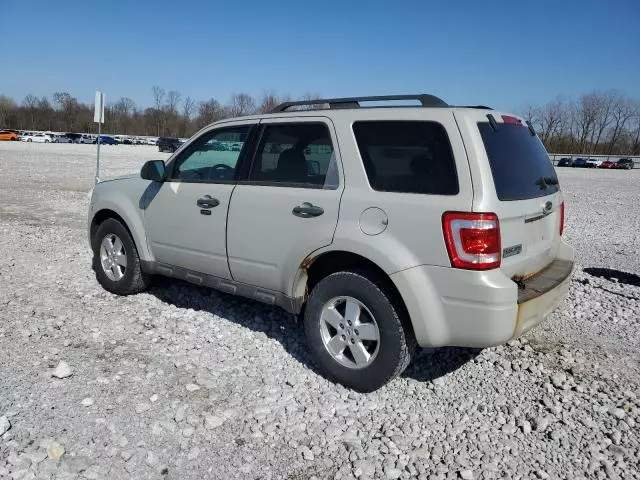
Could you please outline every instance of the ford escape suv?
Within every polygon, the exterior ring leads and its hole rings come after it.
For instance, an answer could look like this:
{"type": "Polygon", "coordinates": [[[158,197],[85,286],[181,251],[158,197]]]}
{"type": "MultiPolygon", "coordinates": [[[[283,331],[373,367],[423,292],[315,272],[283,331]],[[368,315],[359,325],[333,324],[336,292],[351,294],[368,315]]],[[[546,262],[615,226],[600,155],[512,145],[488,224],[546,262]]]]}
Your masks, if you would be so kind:
{"type": "Polygon", "coordinates": [[[416,346],[494,346],[519,336],[543,320],[566,295],[573,266],[573,249],[563,241],[564,203],[555,170],[532,126],[520,118],[484,107],[453,107],[431,94],[315,100],[282,104],[268,114],[223,120],[203,128],[168,159],[146,162],[139,175],[97,183],[92,192],[89,211],[89,236],[94,255],[93,266],[99,283],[110,292],[125,295],[143,291],[154,274],[173,277],[281,307],[303,319],[307,341],[320,371],[329,378],[360,391],[375,390],[405,370],[416,346]]]}

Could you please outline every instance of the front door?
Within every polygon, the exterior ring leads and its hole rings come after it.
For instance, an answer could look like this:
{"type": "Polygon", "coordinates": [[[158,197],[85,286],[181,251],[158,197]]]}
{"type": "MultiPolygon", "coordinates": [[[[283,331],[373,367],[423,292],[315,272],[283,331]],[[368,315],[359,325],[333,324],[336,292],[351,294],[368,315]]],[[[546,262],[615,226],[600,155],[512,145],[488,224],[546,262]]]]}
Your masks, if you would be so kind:
{"type": "Polygon", "coordinates": [[[236,166],[244,150],[244,143],[252,126],[246,122],[241,125],[219,126],[203,133],[189,144],[170,161],[167,170],[168,179],[161,184],[153,184],[147,195],[144,216],[149,246],[157,262],[227,279],[231,278],[226,255],[226,225],[229,202],[236,184],[235,179],[236,166]]]}
{"type": "Polygon", "coordinates": [[[331,243],[337,225],[340,197],[342,189],[333,126],[326,117],[289,118],[285,119],[268,119],[261,123],[261,134],[247,181],[240,182],[233,193],[229,214],[228,237],[228,256],[233,280],[291,295],[290,284],[303,259],[312,252],[331,243]]]}

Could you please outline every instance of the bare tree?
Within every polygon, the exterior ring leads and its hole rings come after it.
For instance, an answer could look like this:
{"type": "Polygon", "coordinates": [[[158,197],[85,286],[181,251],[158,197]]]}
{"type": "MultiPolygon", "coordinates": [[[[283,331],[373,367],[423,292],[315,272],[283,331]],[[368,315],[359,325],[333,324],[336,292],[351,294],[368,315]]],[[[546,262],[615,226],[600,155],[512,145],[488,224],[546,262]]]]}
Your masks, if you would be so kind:
{"type": "Polygon", "coordinates": [[[563,101],[559,98],[537,109],[538,114],[536,120],[538,123],[536,129],[540,137],[544,143],[548,142],[554,137],[560,134],[564,124],[566,111],[565,110],[563,101]]]}
{"type": "Polygon", "coordinates": [[[597,148],[601,141],[605,132],[611,124],[614,107],[619,98],[619,93],[614,91],[610,91],[608,92],[596,92],[592,94],[597,110],[593,130],[590,141],[591,145],[591,151],[596,152],[597,148]]]}
{"type": "Polygon", "coordinates": [[[260,113],[268,113],[272,111],[275,107],[284,101],[279,99],[277,95],[273,92],[264,92],[257,110],[260,113]]]}
{"type": "Polygon", "coordinates": [[[0,95],[0,125],[5,126],[12,126],[13,122],[12,116],[15,115],[17,108],[16,102],[12,99],[4,95],[0,95]]]}
{"type": "Polygon", "coordinates": [[[195,107],[195,102],[191,97],[187,96],[184,101],[183,106],[182,122],[180,126],[180,137],[188,136],[189,128],[191,121],[191,117],[194,111],[195,107]]]}
{"type": "Polygon", "coordinates": [[[211,99],[205,102],[200,102],[198,110],[198,115],[197,124],[198,128],[200,128],[216,121],[225,117],[225,112],[224,110],[218,101],[214,99],[211,99]]]}
{"type": "Polygon", "coordinates": [[[166,108],[170,114],[177,114],[178,107],[181,98],[181,94],[176,91],[172,90],[168,92],[167,97],[166,108]]]}
{"type": "Polygon", "coordinates": [[[163,129],[164,118],[163,111],[162,111],[165,93],[164,89],[158,86],[153,86],[152,89],[154,101],[154,107],[155,111],[154,113],[156,128],[156,135],[160,136],[163,129]]]}
{"type": "Polygon", "coordinates": [[[111,108],[111,114],[113,127],[120,133],[128,134],[131,133],[132,127],[131,118],[135,112],[135,103],[130,97],[121,97],[111,108]]]}
{"type": "Polygon", "coordinates": [[[36,112],[38,104],[38,98],[31,94],[25,96],[22,104],[26,111],[27,115],[29,128],[34,129],[35,125],[36,112]]]}
{"type": "Polygon", "coordinates": [[[250,95],[243,93],[238,94],[233,94],[231,98],[231,102],[228,108],[231,117],[235,117],[252,114],[256,113],[256,107],[255,100],[250,95]]]}
{"type": "Polygon", "coordinates": [[[23,106],[29,109],[31,109],[36,108],[36,107],[38,103],[38,98],[31,94],[27,94],[29,95],[26,95],[22,103],[23,106]]]}
{"type": "Polygon", "coordinates": [[[576,136],[578,140],[578,148],[580,152],[587,152],[589,144],[589,140],[593,138],[596,124],[600,110],[600,100],[596,93],[586,94],[581,96],[579,101],[574,108],[573,115],[573,120],[576,130],[576,136]]]}
{"type": "Polygon", "coordinates": [[[640,153],[640,100],[636,100],[632,102],[633,113],[630,121],[631,125],[629,130],[630,142],[627,152],[632,154],[636,154],[640,153]]]}
{"type": "Polygon", "coordinates": [[[635,112],[633,103],[625,94],[618,94],[612,107],[611,117],[611,129],[608,141],[607,154],[611,155],[619,142],[620,138],[629,122],[633,117],[635,112]]]}
{"type": "Polygon", "coordinates": [[[191,97],[187,96],[185,99],[183,106],[183,115],[186,120],[190,120],[195,108],[195,102],[191,97]]]}

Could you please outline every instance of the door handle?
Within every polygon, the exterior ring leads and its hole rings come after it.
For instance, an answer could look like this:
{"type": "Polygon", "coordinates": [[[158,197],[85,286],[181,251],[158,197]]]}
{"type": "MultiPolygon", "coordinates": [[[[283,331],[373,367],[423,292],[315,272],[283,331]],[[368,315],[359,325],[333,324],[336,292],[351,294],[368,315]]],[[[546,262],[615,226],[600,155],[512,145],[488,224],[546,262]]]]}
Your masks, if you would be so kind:
{"type": "Polygon", "coordinates": [[[292,211],[293,215],[303,218],[317,217],[323,214],[324,212],[323,208],[319,207],[320,206],[315,206],[309,202],[304,202],[303,204],[298,206],[294,207],[292,211]]]}
{"type": "Polygon", "coordinates": [[[202,198],[198,199],[196,203],[199,208],[203,208],[207,209],[215,207],[219,205],[219,200],[210,196],[211,195],[206,195],[202,198]]]}

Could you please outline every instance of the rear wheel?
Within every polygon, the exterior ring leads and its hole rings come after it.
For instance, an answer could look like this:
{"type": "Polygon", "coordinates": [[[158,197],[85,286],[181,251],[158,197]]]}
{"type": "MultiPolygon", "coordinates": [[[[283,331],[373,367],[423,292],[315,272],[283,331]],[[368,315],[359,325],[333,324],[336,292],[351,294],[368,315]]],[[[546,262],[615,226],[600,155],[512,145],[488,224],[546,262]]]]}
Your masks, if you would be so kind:
{"type": "Polygon", "coordinates": [[[117,219],[109,218],[100,224],[92,241],[94,254],[93,265],[98,282],[107,290],[118,295],[127,295],[139,292],[147,288],[150,282],[149,276],[142,271],[140,261],[136,247],[131,236],[126,228],[117,219]]]}
{"type": "Polygon", "coordinates": [[[313,288],[305,309],[304,326],[308,343],[319,369],[328,378],[360,392],[368,392],[378,389],[404,371],[411,359],[415,346],[414,334],[403,318],[403,310],[395,302],[392,294],[376,276],[363,272],[344,271],[332,274],[324,278],[313,288]]]}

